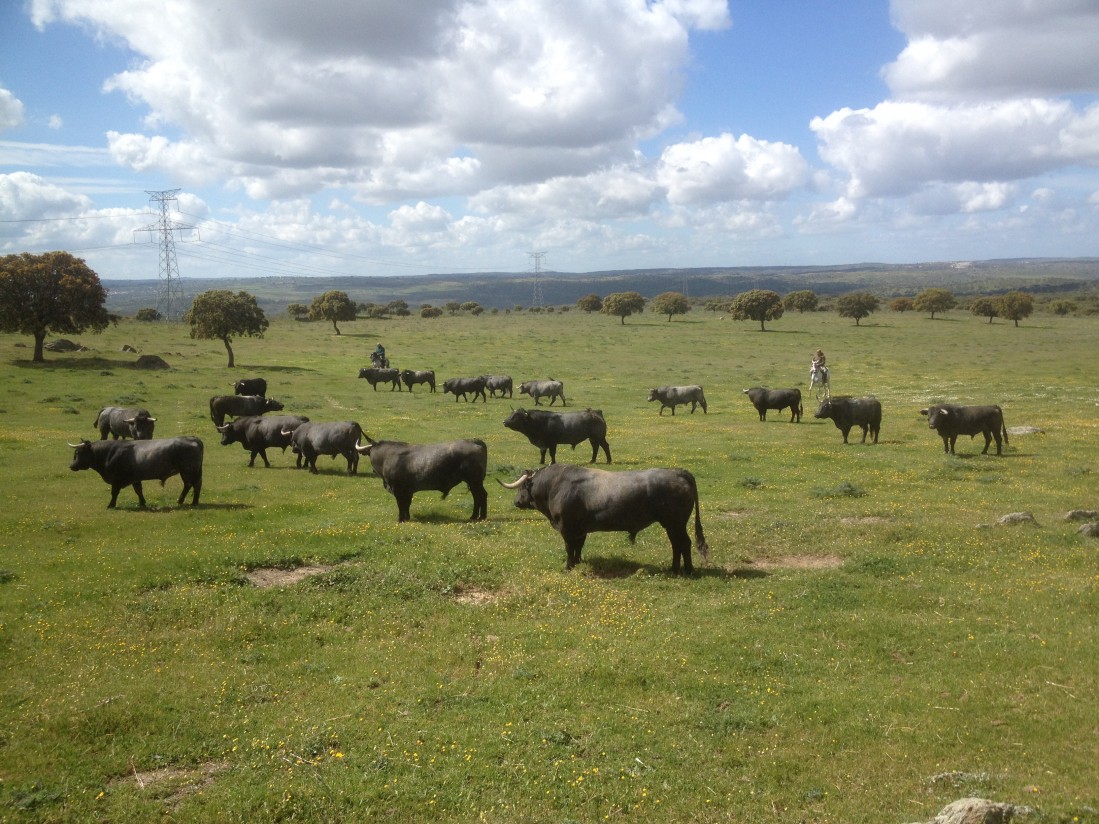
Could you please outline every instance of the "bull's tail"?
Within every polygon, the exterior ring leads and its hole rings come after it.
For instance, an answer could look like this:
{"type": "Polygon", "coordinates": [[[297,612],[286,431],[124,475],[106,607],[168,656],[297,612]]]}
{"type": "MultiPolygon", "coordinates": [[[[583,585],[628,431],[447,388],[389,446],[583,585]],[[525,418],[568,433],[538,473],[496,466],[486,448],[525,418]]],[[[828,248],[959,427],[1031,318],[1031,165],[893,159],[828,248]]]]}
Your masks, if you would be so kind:
{"type": "Polygon", "coordinates": [[[692,485],[694,486],[695,520],[695,538],[696,548],[703,561],[708,563],[710,555],[709,547],[705,539],[701,522],[699,497],[697,487],[697,483],[692,476],[692,485]]]}

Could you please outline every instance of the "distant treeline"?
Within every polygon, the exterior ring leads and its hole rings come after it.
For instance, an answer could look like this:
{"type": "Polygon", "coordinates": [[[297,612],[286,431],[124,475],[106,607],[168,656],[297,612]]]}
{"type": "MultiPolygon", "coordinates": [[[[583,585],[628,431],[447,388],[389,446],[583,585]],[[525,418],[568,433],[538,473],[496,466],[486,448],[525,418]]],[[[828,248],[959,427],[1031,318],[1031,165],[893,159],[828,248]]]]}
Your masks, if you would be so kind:
{"type": "MultiPolygon", "coordinates": [[[[1085,295],[1099,292],[1099,258],[1029,259],[917,264],[858,264],[817,267],[725,267],[607,271],[572,274],[545,271],[537,282],[544,306],[572,306],[584,295],[634,291],[648,298],[667,291],[683,293],[692,299],[733,295],[752,289],[768,289],[782,294],[807,288],[824,297],[869,290],[882,299],[910,295],[930,287],[948,288],[959,296],[995,294],[1018,289],[1037,295],[1085,295]]],[[[180,279],[185,297],[212,289],[244,290],[255,296],[269,317],[284,312],[291,303],[310,303],[313,297],[329,290],[343,290],[356,302],[385,304],[402,299],[415,309],[424,304],[439,306],[449,302],[476,302],[487,309],[529,308],[534,301],[536,283],[532,273],[443,274],[419,276],[180,279]]],[[[142,308],[156,306],[161,284],[156,280],[126,281],[102,279],[108,291],[107,309],[119,315],[132,315],[142,308]]]]}

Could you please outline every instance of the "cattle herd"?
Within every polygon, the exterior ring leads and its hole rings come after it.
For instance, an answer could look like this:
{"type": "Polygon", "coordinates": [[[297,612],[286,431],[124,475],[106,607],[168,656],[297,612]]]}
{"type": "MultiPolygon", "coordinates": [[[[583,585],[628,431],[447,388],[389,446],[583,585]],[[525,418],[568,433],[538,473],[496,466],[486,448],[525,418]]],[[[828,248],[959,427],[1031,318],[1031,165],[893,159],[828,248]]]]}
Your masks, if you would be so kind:
{"type": "MultiPolygon", "coordinates": [[[[705,560],[709,552],[701,524],[695,476],[683,468],[660,468],[617,472],[556,463],[557,447],[589,441],[593,464],[602,448],[607,464],[612,463],[604,412],[591,408],[567,412],[514,408],[502,426],[526,437],[540,452],[540,469],[524,471],[516,481],[500,485],[516,491],[514,506],[541,512],[565,541],[567,569],[576,566],[589,533],[607,531],[627,532],[632,543],[638,532],[658,522],[672,543],[672,572],[692,572],[692,542],[687,527],[693,511],[695,522],[695,547],[705,560]]],[[[414,493],[434,490],[444,494],[464,482],[473,497],[472,521],[486,520],[488,449],[483,439],[465,439],[425,445],[373,439],[354,421],[317,422],[301,415],[281,414],[283,403],[267,396],[267,383],[262,377],[236,381],[233,395],[216,395],[209,400],[210,417],[225,446],[239,442],[248,454],[250,468],[258,455],[269,468],[267,448],[292,449],[298,466],[316,474],[318,456],[344,457],[349,475],[356,475],[361,454],[368,457],[373,471],[397,502],[398,522],[408,522],[414,493]]],[[[94,469],[112,489],[108,508],[115,508],[119,491],[130,485],[144,508],[142,482],[180,476],[184,486],[178,504],[191,492],[193,506],[198,504],[202,484],[203,442],[196,436],[153,438],[155,419],[146,408],[103,407],[93,423],[101,439],[69,445],[75,450],[71,470],[94,469]]],[[[1008,436],[1001,407],[942,404],[919,411],[942,439],[945,453],[953,454],[958,435],[985,436],[984,455],[994,439],[999,456],[1008,436]]],[[[832,420],[846,443],[853,427],[878,442],[882,417],[881,403],[874,397],[825,397],[813,417],[832,420]]],[[[492,397],[513,397],[513,379],[505,374],[444,379],[442,392],[472,403],[492,397]]],[[[801,390],[755,387],[743,390],[763,422],[769,410],[790,410],[790,423],[800,422],[803,410],[801,390]]],[[[358,372],[377,392],[377,383],[390,384],[390,391],[422,385],[436,392],[435,372],[367,366],[358,372]]],[[[659,414],[689,404],[692,415],[698,406],[708,415],[707,401],[700,385],[650,388],[647,400],[660,402],[659,414]]],[[[542,398],[567,405],[562,381],[551,379],[520,382],[519,395],[528,395],[538,407],[542,398]]]]}

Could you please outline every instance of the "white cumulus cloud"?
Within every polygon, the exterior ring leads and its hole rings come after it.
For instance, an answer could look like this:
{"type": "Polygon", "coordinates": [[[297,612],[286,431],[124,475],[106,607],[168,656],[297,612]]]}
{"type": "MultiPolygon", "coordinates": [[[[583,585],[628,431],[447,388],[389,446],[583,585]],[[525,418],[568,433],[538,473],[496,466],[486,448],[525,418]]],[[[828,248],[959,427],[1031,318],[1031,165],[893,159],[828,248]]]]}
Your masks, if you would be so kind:
{"type": "Polygon", "coordinates": [[[0,88],[0,130],[13,128],[22,124],[24,117],[24,105],[9,89],[0,88]]]}

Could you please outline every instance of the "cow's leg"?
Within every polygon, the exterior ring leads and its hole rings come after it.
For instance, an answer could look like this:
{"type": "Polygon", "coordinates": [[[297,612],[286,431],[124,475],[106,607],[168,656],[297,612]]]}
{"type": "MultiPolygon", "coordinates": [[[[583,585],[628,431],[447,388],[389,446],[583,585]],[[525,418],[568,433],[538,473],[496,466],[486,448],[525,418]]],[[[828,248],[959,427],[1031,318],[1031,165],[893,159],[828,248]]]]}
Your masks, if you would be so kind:
{"type": "Polygon", "coordinates": [[[841,428],[841,432],[843,436],[843,443],[848,445],[848,439],[850,427],[841,428]]]}
{"type": "Polygon", "coordinates": [[[862,436],[861,443],[865,444],[867,435],[869,431],[869,427],[866,423],[861,425],[862,431],[862,436]]]}
{"type": "Polygon", "coordinates": [[[1002,440],[1001,435],[999,429],[993,430],[992,434],[996,442],[997,448],[997,455],[1002,455],[1002,440]]]}
{"type": "Polygon", "coordinates": [[[607,464],[610,464],[612,462],[611,455],[609,447],[609,443],[604,439],[600,444],[604,451],[606,459],[607,464]]]}
{"type": "Polygon", "coordinates": [[[664,528],[671,543],[673,552],[672,567],[673,574],[679,574],[681,567],[684,573],[689,574],[693,572],[691,553],[692,544],[686,528],[686,520],[682,523],[677,522],[673,523],[665,523],[664,528]]]}
{"type": "Polygon", "coordinates": [[[599,446],[597,439],[593,437],[589,441],[592,447],[592,455],[590,463],[595,463],[597,458],[599,446]]]}
{"type": "Polygon", "coordinates": [[[950,454],[955,454],[955,447],[957,438],[957,434],[953,434],[949,436],[949,450],[950,454]]]}
{"type": "Polygon", "coordinates": [[[986,430],[982,433],[984,437],[985,441],[985,445],[983,449],[981,454],[987,454],[992,441],[992,436],[990,432],[986,430]]]}
{"type": "Polygon", "coordinates": [[[557,444],[556,443],[549,445],[548,450],[552,464],[556,463],[556,458],[557,444]]]}
{"type": "Polygon", "coordinates": [[[119,493],[125,484],[120,485],[112,484],[111,487],[111,498],[107,507],[108,509],[116,507],[117,498],[119,493]]]}
{"type": "Polygon", "coordinates": [[[473,513],[470,519],[472,521],[479,521],[487,519],[487,512],[488,496],[487,491],[482,482],[478,480],[474,480],[467,484],[471,493],[474,502],[473,513]]]}
{"type": "Polygon", "coordinates": [[[139,500],[139,504],[142,508],[146,507],[146,502],[143,493],[142,485],[141,481],[135,481],[132,486],[139,500]]]}
{"type": "Polygon", "coordinates": [[[572,536],[565,536],[567,562],[566,560],[566,568],[572,570],[581,560],[582,550],[586,540],[586,534],[582,533],[581,534],[572,536]]]}
{"type": "Polygon", "coordinates": [[[413,493],[403,489],[399,490],[395,489],[391,491],[393,492],[398,508],[398,522],[402,523],[410,520],[410,509],[413,493]]]}
{"type": "Polygon", "coordinates": [[[357,468],[359,460],[358,452],[353,448],[344,455],[347,461],[348,475],[357,475],[357,468]]]}

